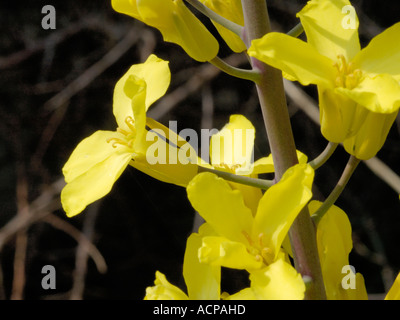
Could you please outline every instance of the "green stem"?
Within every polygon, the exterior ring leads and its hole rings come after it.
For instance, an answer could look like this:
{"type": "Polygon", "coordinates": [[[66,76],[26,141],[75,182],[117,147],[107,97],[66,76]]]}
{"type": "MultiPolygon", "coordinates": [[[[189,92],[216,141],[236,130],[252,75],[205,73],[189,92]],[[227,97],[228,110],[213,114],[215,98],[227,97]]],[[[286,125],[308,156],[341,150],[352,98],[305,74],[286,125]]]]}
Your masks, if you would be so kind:
{"type": "Polygon", "coordinates": [[[199,173],[204,172],[209,172],[213,173],[222,178],[229,181],[258,188],[265,190],[266,190],[271,187],[274,183],[274,181],[248,177],[249,176],[242,176],[231,173],[204,167],[199,166],[199,173]]]}
{"type": "Polygon", "coordinates": [[[350,156],[349,160],[342,174],[342,175],[337,184],[328,197],[321,206],[312,216],[313,221],[317,225],[324,215],[329,209],[336,201],[342,193],[350,179],[355,170],[360,162],[360,160],[353,156],[350,156]]]}
{"type": "Polygon", "coordinates": [[[261,77],[260,73],[256,70],[248,70],[235,67],[232,66],[228,64],[220,58],[216,57],[208,62],[212,64],[224,72],[232,76],[243,79],[248,80],[250,80],[257,83],[260,79],[261,77]]]}
{"type": "Polygon", "coordinates": [[[314,170],[316,170],[322,166],[332,155],[336,149],[339,144],[338,143],[334,143],[330,142],[328,144],[322,153],[317,157],[313,160],[308,163],[314,170]]]}
{"type": "MultiPolygon", "coordinates": [[[[286,170],[292,166],[298,163],[295,144],[287,106],[283,84],[282,73],[278,70],[271,67],[254,58],[251,58],[252,66],[261,71],[261,79],[256,85],[268,138],[271,151],[273,157],[275,172],[275,178],[278,182],[286,170]]],[[[313,279],[311,285],[306,288],[305,299],[326,299],[325,291],[319,259],[314,226],[307,208],[301,211],[292,225],[289,233],[293,254],[295,266],[298,272],[304,277],[313,279]]],[[[260,38],[271,31],[267,7],[265,0],[242,0],[242,5],[244,13],[247,47],[252,40],[260,38]]]]}
{"type": "Polygon", "coordinates": [[[200,12],[215,22],[226,28],[242,38],[243,32],[243,27],[223,17],[212,10],[199,1],[197,0],[186,0],[186,1],[200,12]]]}
{"type": "Polygon", "coordinates": [[[298,23],[297,25],[288,32],[287,31],[287,35],[294,37],[296,37],[296,38],[300,36],[304,31],[304,29],[301,23],[298,23]]]}

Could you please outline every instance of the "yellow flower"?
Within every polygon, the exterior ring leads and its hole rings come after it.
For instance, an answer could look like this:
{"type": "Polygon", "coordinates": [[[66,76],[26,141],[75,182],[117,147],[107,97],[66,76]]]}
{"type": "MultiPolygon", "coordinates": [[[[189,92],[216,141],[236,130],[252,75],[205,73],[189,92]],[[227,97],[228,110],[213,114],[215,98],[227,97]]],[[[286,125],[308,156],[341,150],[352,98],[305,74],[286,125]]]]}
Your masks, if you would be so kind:
{"type": "MultiPolygon", "coordinates": [[[[197,172],[197,166],[193,164],[182,165],[177,161],[172,164],[153,164],[147,150],[155,139],[161,139],[153,132],[146,131],[146,112],[152,103],[165,94],[170,81],[170,73],[167,62],[160,59],[152,54],[145,63],[134,65],[127,72],[116,84],[114,94],[113,110],[118,126],[117,131],[97,131],[89,137],[81,141],[73,152],[63,168],[63,173],[67,184],[61,192],[62,205],[68,216],[73,216],[81,212],[89,204],[108,194],[114,183],[129,164],[151,176],[162,181],[185,186],[197,172]]],[[[168,153],[167,160],[171,157],[177,157],[176,147],[165,148],[168,153]]]]}
{"type": "Polygon", "coordinates": [[[349,0],[311,0],[298,14],[307,36],[308,43],[281,33],[270,33],[259,39],[253,41],[248,54],[274,67],[282,70],[288,79],[299,81],[302,85],[316,84],[318,88],[320,111],[321,131],[327,140],[337,143],[343,142],[346,151],[360,159],[372,158],[381,148],[400,108],[400,65],[399,61],[400,49],[398,38],[400,31],[400,23],[395,24],[374,38],[365,49],[360,50],[357,15],[354,15],[353,28],[345,25],[346,16],[342,12],[342,8],[350,4],[349,0]]]}
{"type": "Polygon", "coordinates": [[[220,300],[220,291],[221,269],[219,266],[213,266],[199,262],[198,255],[198,251],[201,246],[202,238],[206,235],[210,235],[214,233],[211,227],[204,223],[199,229],[199,233],[194,233],[190,235],[187,241],[184,259],[183,270],[183,274],[188,293],[187,294],[177,287],[169,283],[166,278],[161,272],[157,271],[156,275],[155,286],[146,288],[146,293],[145,300],[220,300]]]}
{"type": "Polygon", "coordinates": [[[282,259],[278,259],[270,265],[258,270],[254,270],[250,272],[250,287],[242,290],[237,293],[225,297],[226,300],[303,300],[306,287],[301,276],[291,264],[282,259]]]}
{"type": "Polygon", "coordinates": [[[199,252],[199,257],[201,262],[233,268],[250,270],[262,268],[276,260],[281,250],[282,243],[293,221],[312,196],[311,188],[314,172],[309,165],[301,164],[289,169],[278,183],[267,190],[259,202],[256,214],[253,216],[252,211],[245,205],[243,196],[239,190],[233,190],[229,184],[224,180],[211,173],[200,173],[191,181],[187,187],[188,198],[194,208],[216,232],[218,236],[205,236],[199,252]]]}
{"type": "Polygon", "coordinates": [[[161,33],[165,41],[174,43],[180,45],[193,59],[204,62],[213,59],[217,54],[219,49],[219,45],[217,41],[207,29],[184,4],[182,0],[112,0],[112,6],[115,11],[128,15],[158,29],[161,33]]]}
{"type": "MultiPolygon", "coordinates": [[[[229,20],[239,25],[244,26],[244,19],[242,5],[240,0],[199,0],[209,8],[220,15],[229,20]]],[[[231,31],[222,26],[217,23],[212,22],[215,26],[219,33],[231,49],[232,51],[237,52],[241,52],[246,50],[246,46],[240,37],[231,31]]]]}
{"type": "MultiPolygon", "coordinates": [[[[353,270],[350,268],[348,256],[352,248],[351,225],[345,212],[336,206],[332,206],[320,220],[317,227],[317,243],[326,292],[328,300],[366,300],[368,299],[363,277],[360,273],[354,274],[353,270]],[[347,282],[346,277],[349,279],[347,282]]],[[[312,201],[309,205],[310,214],[312,214],[320,207],[322,203],[318,201],[312,201]]]]}
{"type": "MultiPolygon", "coordinates": [[[[272,156],[263,157],[253,162],[254,152],[255,129],[252,123],[244,116],[239,114],[235,114],[230,116],[229,122],[217,133],[211,136],[210,143],[210,166],[202,162],[202,166],[216,169],[220,171],[229,172],[238,175],[249,176],[257,179],[259,174],[274,173],[274,168],[272,156]]],[[[246,206],[250,208],[255,215],[258,203],[262,196],[262,191],[258,188],[234,182],[228,182],[233,189],[241,190],[246,206]]],[[[297,152],[299,163],[307,163],[308,157],[299,151],[297,152]]]]}

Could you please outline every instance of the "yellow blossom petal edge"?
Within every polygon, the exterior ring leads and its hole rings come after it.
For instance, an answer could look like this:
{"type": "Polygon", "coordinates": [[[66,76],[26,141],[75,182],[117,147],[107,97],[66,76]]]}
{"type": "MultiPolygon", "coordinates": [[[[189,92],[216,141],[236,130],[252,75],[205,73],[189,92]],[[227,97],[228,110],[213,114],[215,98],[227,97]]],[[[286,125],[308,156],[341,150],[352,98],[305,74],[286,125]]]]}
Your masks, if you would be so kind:
{"type": "Polygon", "coordinates": [[[400,23],[396,23],[396,24],[385,30],[373,38],[367,46],[360,51],[354,59],[354,63],[361,69],[373,74],[387,74],[391,75],[400,81],[400,43],[398,39],[400,32],[400,23]]]}
{"type": "Polygon", "coordinates": [[[146,288],[146,294],[144,300],[188,300],[188,297],[182,290],[168,282],[165,275],[157,270],[156,274],[156,278],[154,282],[154,286],[146,288]]]}
{"type": "Polygon", "coordinates": [[[245,175],[247,174],[251,174],[251,172],[255,134],[255,129],[251,122],[247,118],[239,114],[231,115],[228,123],[216,134],[212,135],[210,143],[210,155],[211,163],[214,168],[220,168],[224,171],[231,171],[232,173],[245,175]]]}
{"type": "Polygon", "coordinates": [[[281,259],[279,259],[264,269],[254,271],[250,273],[251,288],[257,300],[304,300],[305,285],[300,274],[293,268],[293,266],[281,259]]]}
{"type": "Polygon", "coordinates": [[[203,237],[211,235],[215,233],[209,225],[206,223],[199,227],[199,233],[194,233],[189,236],[186,245],[183,268],[183,274],[188,292],[188,295],[191,300],[220,300],[220,292],[221,270],[220,266],[215,266],[200,262],[199,255],[199,249],[202,245],[202,241],[203,237]]]}
{"type": "Polygon", "coordinates": [[[207,29],[185,5],[182,0],[112,0],[112,5],[115,11],[129,15],[159,30],[163,36],[164,40],[170,42],[178,44],[194,59],[202,62],[212,60],[217,54],[219,49],[219,45],[217,41],[207,29]]]}
{"type": "Polygon", "coordinates": [[[64,209],[68,217],[72,217],[85,209],[87,205],[101,198],[105,195],[109,193],[114,183],[124,171],[132,157],[130,153],[124,152],[112,152],[103,160],[100,159],[104,154],[101,150],[113,147],[108,146],[105,139],[110,136],[110,132],[100,132],[95,133],[90,137],[83,141],[83,145],[90,145],[90,149],[86,150],[82,148],[82,144],[78,146],[70,160],[66,163],[67,177],[73,175],[74,179],[70,180],[61,192],[61,201],[64,209]],[[79,161],[85,159],[87,154],[94,164],[90,168],[85,160],[79,161]],[[101,145],[95,144],[99,137],[105,137],[101,145]],[[77,167],[77,172],[70,171],[73,167],[77,167]],[[83,173],[81,169],[86,169],[83,173]],[[76,176],[78,172],[82,174],[76,176]],[[99,154],[95,153],[99,150],[99,154]],[[78,161],[75,163],[75,158],[78,161]]]}
{"type": "Polygon", "coordinates": [[[349,0],[310,0],[306,5],[297,15],[300,19],[307,36],[307,42],[313,46],[321,54],[335,61],[338,55],[343,55],[349,61],[360,51],[360,45],[358,35],[358,18],[355,12],[354,8],[350,8],[351,4],[349,0]],[[345,16],[349,9],[354,15],[345,16]],[[353,21],[346,21],[351,18],[353,21]],[[347,5],[348,10],[345,10],[347,5]]]}
{"type": "MultiPolygon", "coordinates": [[[[351,251],[353,246],[351,232],[351,224],[345,212],[336,206],[332,206],[322,218],[319,222],[317,228],[317,243],[327,297],[330,300],[367,300],[367,295],[364,280],[361,274],[357,273],[355,274],[351,271],[355,279],[355,288],[343,288],[342,281],[345,275],[342,271],[344,267],[349,266],[349,260],[348,256],[351,251]]],[[[312,201],[309,205],[310,214],[312,214],[320,207],[322,203],[318,201],[312,201]]]]}
{"type": "Polygon", "coordinates": [[[227,239],[220,236],[209,236],[203,238],[202,246],[199,251],[199,258],[201,262],[215,266],[222,266],[235,269],[244,269],[248,270],[259,269],[263,264],[261,256],[258,257],[248,252],[248,249],[245,244],[227,239]]]}
{"type": "Polygon", "coordinates": [[[252,234],[260,235],[263,245],[273,251],[274,259],[278,256],[282,243],[291,225],[304,206],[308,203],[312,196],[311,188],[314,176],[314,170],[308,164],[300,164],[291,168],[285,173],[280,181],[266,191],[260,202],[255,218],[252,234]]]}
{"type": "Polygon", "coordinates": [[[385,74],[380,74],[372,76],[368,75],[364,76],[357,86],[351,89],[339,87],[335,89],[336,91],[368,109],[369,110],[375,113],[381,113],[390,114],[400,109],[400,86],[399,82],[389,75],[385,74]]]}
{"type": "MultiPolygon", "coordinates": [[[[220,15],[229,20],[239,25],[244,26],[244,20],[243,11],[242,7],[241,0],[199,0],[209,8],[220,15]]],[[[215,26],[219,33],[231,49],[233,51],[238,53],[246,50],[246,46],[240,37],[224,27],[218,24],[213,22],[215,26]]]]}
{"type": "Polygon", "coordinates": [[[113,109],[114,115],[119,126],[124,129],[126,128],[125,120],[127,116],[133,116],[133,107],[144,104],[144,111],[147,111],[152,104],[166,93],[169,85],[171,76],[169,68],[169,62],[161,59],[153,54],[151,54],[144,63],[132,65],[129,69],[118,81],[115,86],[113,97],[113,109]],[[136,96],[142,89],[145,89],[144,102],[135,101],[135,106],[132,102],[132,98],[136,96]]]}
{"type": "Polygon", "coordinates": [[[251,46],[248,50],[249,55],[256,58],[261,61],[283,71],[293,79],[295,79],[304,85],[315,84],[323,84],[328,87],[332,87],[335,76],[335,70],[330,59],[322,55],[311,45],[299,39],[280,33],[271,32],[260,39],[253,40],[251,46]]]}
{"type": "Polygon", "coordinates": [[[243,231],[250,232],[253,221],[252,211],[245,205],[242,194],[237,190],[232,190],[231,186],[224,180],[211,173],[200,173],[191,180],[187,187],[188,198],[194,208],[212,227],[218,234],[232,240],[242,242],[246,240],[243,231]]]}
{"type": "Polygon", "coordinates": [[[357,134],[347,139],[343,143],[346,151],[361,160],[366,160],[374,157],[383,145],[389,132],[389,131],[397,117],[398,111],[391,114],[368,113],[357,134]]]}

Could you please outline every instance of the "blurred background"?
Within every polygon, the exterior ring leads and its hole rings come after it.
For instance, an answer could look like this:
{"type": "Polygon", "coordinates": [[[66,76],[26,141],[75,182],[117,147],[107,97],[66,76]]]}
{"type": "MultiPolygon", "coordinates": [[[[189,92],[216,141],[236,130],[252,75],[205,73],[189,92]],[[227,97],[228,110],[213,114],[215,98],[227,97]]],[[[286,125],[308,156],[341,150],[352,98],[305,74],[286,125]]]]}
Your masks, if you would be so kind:
{"type": "MultiPolygon", "coordinates": [[[[193,61],[176,45],[163,42],[160,33],[127,16],[113,12],[110,1],[15,1],[0,2],[0,299],[143,299],[146,287],[153,285],[155,270],[165,273],[170,282],[184,287],[182,279],[182,263],[186,240],[193,227],[194,212],[186,197],[185,189],[157,181],[130,167],[123,174],[109,195],[90,206],[81,214],[73,218],[66,218],[59,201],[59,193],[64,184],[61,170],[72,151],[81,140],[99,129],[115,130],[115,121],[111,111],[114,85],[132,64],[143,62],[151,52],[170,62],[172,81],[166,96],[151,107],[148,115],[168,126],[169,119],[178,121],[178,129],[222,128],[231,114],[241,113],[252,121],[257,130],[255,159],[270,154],[254,87],[250,82],[235,79],[219,72],[215,67],[193,61]],[[42,25],[42,7],[51,4],[56,10],[56,29],[43,30],[42,25]],[[56,289],[42,289],[42,267],[50,264],[56,269],[56,289]]],[[[347,212],[352,223],[354,247],[349,262],[364,275],[367,289],[373,299],[382,299],[400,269],[400,206],[398,194],[394,191],[400,172],[400,129],[398,120],[376,160],[361,164],[337,204],[347,212]]],[[[327,143],[320,134],[316,104],[316,88],[312,86],[304,88],[288,83],[287,97],[297,148],[313,159],[324,149],[327,143]]],[[[377,1],[357,0],[352,2],[360,18],[360,36],[363,47],[375,35],[400,20],[400,2],[393,0],[377,1]]],[[[328,196],[341,175],[348,157],[340,146],[332,158],[316,174],[315,198],[322,200],[328,196]]],[[[295,15],[307,1],[271,0],[268,4],[274,30],[286,32],[298,23],[295,15]]],[[[224,270],[223,289],[231,292],[247,282],[245,275],[224,270]]],[[[248,67],[244,56],[231,54],[221,41],[220,56],[236,66],[248,67]]],[[[202,18],[206,25],[214,32],[209,22],[202,18]]]]}

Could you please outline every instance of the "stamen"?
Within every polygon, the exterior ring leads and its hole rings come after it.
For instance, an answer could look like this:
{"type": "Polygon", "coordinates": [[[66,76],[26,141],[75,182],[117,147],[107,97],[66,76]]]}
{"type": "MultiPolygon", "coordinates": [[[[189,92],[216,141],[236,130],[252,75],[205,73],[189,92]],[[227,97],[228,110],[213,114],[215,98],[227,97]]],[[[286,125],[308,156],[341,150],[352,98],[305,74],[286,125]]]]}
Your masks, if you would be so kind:
{"type": "Polygon", "coordinates": [[[135,121],[131,116],[127,116],[129,117],[126,117],[125,122],[131,131],[135,133],[136,131],[135,125],[135,121]]]}
{"type": "Polygon", "coordinates": [[[111,142],[113,148],[116,148],[118,144],[119,145],[129,146],[127,142],[121,139],[112,137],[113,138],[109,138],[106,140],[108,144],[109,143],[111,142]]]}
{"type": "Polygon", "coordinates": [[[251,246],[253,245],[253,241],[252,240],[248,233],[246,231],[242,230],[242,233],[245,237],[251,246]]]}
{"type": "Polygon", "coordinates": [[[263,241],[264,233],[260,233],[258,236],[259,243],[260,247],[263,247],[263,241]]]}
{"type": "Polygon", "coordinates": [[[338,87],[342,87],[352,89],[357,86],[362,76],[362,72],[359,68],[354,70],[355,66],[353,62],[348,63],[343,55],[338,55],[337,57],[339,61],[334,63],[333,66],[338,70],[338,74],[335,80],[335,85],[338,87]]]}
{"type": "Polygon", "coordinates": [[[116,130],[117,132],[121,133],[126,136],[128,136],[129,133],[125,130],[118,127],[116,130]]]}
{"type": "Polygon", "coordinates": [[[274,257],[274,253],[272,249],[268,247],[264,247],[261,251],[261,253],[263,257],[267,264],[271,264],[273,261],[274,257]]]}

